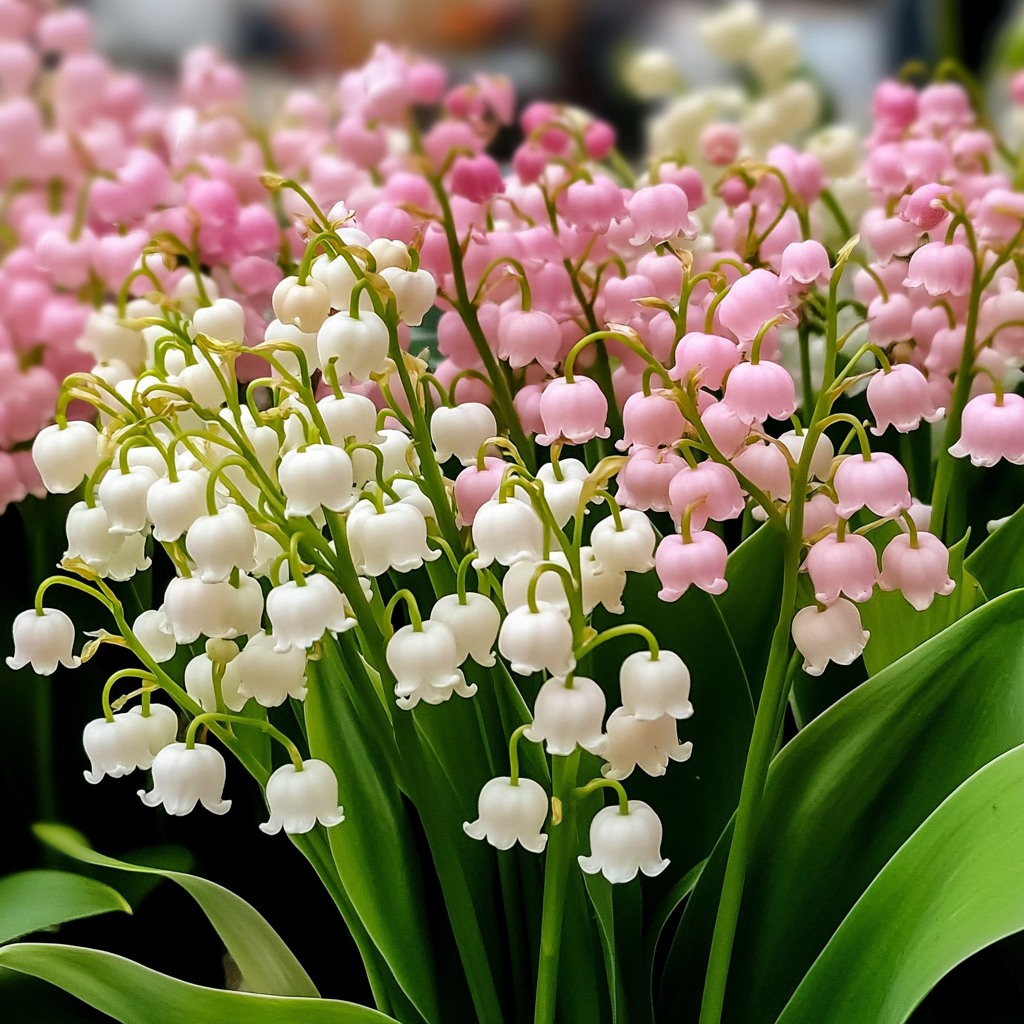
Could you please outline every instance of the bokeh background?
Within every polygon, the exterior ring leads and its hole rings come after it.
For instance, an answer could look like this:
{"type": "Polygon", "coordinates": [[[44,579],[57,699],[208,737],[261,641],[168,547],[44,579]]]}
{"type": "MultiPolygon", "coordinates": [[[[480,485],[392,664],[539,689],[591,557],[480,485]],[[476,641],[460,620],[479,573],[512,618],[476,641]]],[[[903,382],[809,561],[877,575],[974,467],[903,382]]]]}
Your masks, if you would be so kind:
{"type": "MultiPolygon", "coordinates": [[[[445,62],[455,79],[482,70],[509,75],[522,101],[540,97],[565,100],[588,108],[615,124],[627,155],[641,152],[647,111],[623,86],[621,71],[631,52],[652,45],[670,52],[688,81],[702,85],[721,79],[728,70],[702,51],[696,26],[700,15],[718,4],[673,0],[94,0],[78,4],[94,15],[98,48],[117,64],[144,74],[156,92],[171,93],[179,57],[194,44],[214,45],[248,72],[255,116],[295,83],[327,89],[340,69],[363,61],[377,40],[409,45],[445,62]]],[[[308,865],[283,836],[268,840],[255,827],[265,814],[259,794],[238,772],[228,775],[233,814],[219,819],[199,812],[183,820],[148,811],[136,798],[134,777],[91,786],[82,779],[81,729],[97,713],[102,664],[93,673],[61,674],[44,682],[0,667],[0,874],[48,862],[30,834],[30,822],[46,818],[74,825],[106,852],[149,857],[211,877],[248,898],[280,932],[309,970],[324,995],[370,1001],[354,947],[308,865]]],[[[1010,0],[763,0],[767,15],[796,25],[807,64],[826,92],[836,119],[864,127],[874,83],[910,60],[953,55],[981,75],[992,61],[999,30],[1024,14],[1024,4],[1010,0]]],[[[231,978],[216,937],[191,902],[166,883],[147,892],[131,889],[137,914],[70,925],[61,937],[117,951],[187,980],[218,986],[231,978]]],[[[914,1024],[969,1020],[1024,1022],[1024,945],[1017,937],[974,957],[943,982],[914,1016],[914,1024]]],[[[31,499],[0,517],[7,581],[0,593],[0,621],[9,622],[30,600],[35,581],[57,564],[64,546],[59,498],[43,504],[31,499]],[[48,536],[33,528],[44,517],[55,525],[48,536]]],[[[40,983],[0,974],[0,1021],[4,1024],[76,1024],[107,1019],[40,983]]],[[[81,622],[101,625],[97,613],[67,602],[81,622]]],[[[127,876],[110,876],[109,881],[128,894],[127,876]]]]}

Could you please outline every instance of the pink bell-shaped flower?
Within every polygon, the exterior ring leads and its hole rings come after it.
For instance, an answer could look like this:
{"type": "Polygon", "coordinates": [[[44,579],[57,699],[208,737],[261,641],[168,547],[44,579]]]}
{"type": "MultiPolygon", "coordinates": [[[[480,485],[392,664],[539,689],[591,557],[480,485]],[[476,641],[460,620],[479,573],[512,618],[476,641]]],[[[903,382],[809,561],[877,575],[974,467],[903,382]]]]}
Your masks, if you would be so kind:
{"type": "Polygon", "coordinates": [[[868,383],[866,390],[866,398],[876,422],[871,432],[879,437],[891,424],[900,433],[907,433],[918,428],[922,420],[931,423],[941,418],[946,410],[935,408],[927,380],[920,370],[908,363],[893,365],[890,371],[875,374],[868,383]]]}
{"type": "Polygon", "coordinates": [[[691,332],[682,337],[675,350],[675,364],[668,372],[671,379],[682,382],[692,373],[696,374],[699,385],[709,390],[716,391],[721,389],[725,376],[741,362],[741,352],[736,343],[719,335],[691,332]]]}
{"type": "Polygon", "coordinates": [[[529,852],[542,853],[549,837],[540,831],[546,820],[549,808],[548,795],[538,783],[529,779],[519,778],[514,784],[509,776],[493,778],[484,785],[478,797],[478,818],[473,822],[465,822],[463,827],[467,835],[478,840],[484,840],[501,851],[509,849],[518,841],[529,852]]]}
{"type": "Polygon", "coordinates": [[[753,340],[767,322],[778,317],[791,318],[789,290],[785,282],[769,270],[755,269],[734,281],[718,308],[718,316],[721,324],[741,341],[753,340]]]}
{"type": "Polygon", "coordinates": [[[692,540],[688,542],[678,535],[671,535],[664,538],[659,545],[655,557],[657,574],[662,584],[659,596],[664,601],[676,601],[692,584],[713,595],[724,593],[728,584],[724,577],[728,552],[723,541],[716,535],[707,531],[699,531],[692,534],[692,540]]]}
{"type": "Polygon", "coordinates": [[[703,529],[708,519],[723,522],[737,517],[743,513],[744,501],[740,485],[732,471],[727,466],[708,460],[695,467],[684,467],[675,474],[669,486],[670,512],[676,523],[680,522],[687,508],[691,509],[690,525],[695,530],[703,529]]]}
{"type": "Polygon", "coordinates": [[[1024,397],[1013,393],[1004,394],[1000,400],[995,394],[986,393],[972,398],[965,407],[962,418],[960,439],[948,450],[955,457],[969,457],[975,466],[990,467],[1003,458],[1016,465],[1024,464],[1024,397]]]}
{"type": "Polygon", "coordinates": [[[454,483],[454,496],[459,515],[463,525],[472,526],[476,515],[480,508],[495,496],[502,481],[507,464],[497,457],[487,456],[484,460],[484,468],[479,470],[475,464],[467,466],[460,472],[454,483]]]}
{"type": "Polygon", "coordinates": [[[780,279],[794,288],[805,288],[815,283],[824,284],[828,282],[831,272],[831,268],[827,251],[821,243],[813,239],[790,243],[783,251],[780,264],[780,279]]]}
{"type": "Polygon", "coordinates": [[[917,532],[915,545],[910,534],[899,534],[891,540],[883,551],[881,560],[882,568],[879,583],[881,589],[888,591],[899,590],[916,610],[923,611],[930,606],[936,595],[947,596],[955,589],[955,582],[948,576],[949,551],[936,536],[926,532],[917,532]]]}
{"type": "Polygon", "coordinates": [[[671,448],[654,449],[640,447],[632,451],[617,476],[618,489],[617,498],[622,505],[640,511],[667,511],[670,505],[669,486],[676,473],[686,464],[683,458],[671,448]]]}
{"type": "Polygon", "coordinates": [[[650,241],[661,242],[691,231],[688,200],[685,192],[673,183],[661,183],[637,189],[627,202],[628,216],[633,225],[634,232],[629,241],[631,245],[642,245],[650,241]]]}
{"type": "Polygon", "coordinates": [[[851,601],[861,602],[869,599],[878,577],[877,556],[874,547],[868,539],[860,535],[848,533],[841,540],[834,534],[824,537],[811,547],[803,566],[810,576],[817,600],[828,605],[836,601],[840,594],[845,594],[851,601]]]}
{"type": "Polygon", "coordinates": [[[655,391],[648,395],[638,390],[627,398],[622,408],[623,428],[623,438],[615,443],[618,450],[627,450],[635,445],[653,447],[673,444],[681,438],[685,428],[685,420],[679,407],[667,391],[655,391]]]}
{"type": "Polygon", "coordinates": [[[961,243],[946,244],[941,241],[925,243],[911,255],[904,284],[908,287],[923,287],[928,294],[934,296],[952,295],[957,296],[967,295],[970,291],[975,267],[974,259],[969,248],[961,243]]]}
{"type": "Polygon", "coordinates": [[[797,405],[793,378],[785,368],[769,360],[756,363],[744,362],[736,366],[730,373],[726,382],[724,402],[746,423],[761,422],[769,418],[785,420],[792,416],[797,405]]]}
{"type": "Polygon", "coordinates": [[[870,633],[862,628],[860,615],[855,605],[841,598],[836,603],[823,609],[813,606],[800,609],[793,618],[792,635],[796,646],[804,658],[803,669],[809,676],[821,676],[829,661],[842,665],[849,665],[861,655],[870,637],[870,633]]]}
{"type": "Polygon", "coordinates": [[[661,857],[662,824],[655,811],[645,802],[638,800],[628,800],[628,814],[622,814],[618,805],[605,807],[595,815],[590,828],[591,855],[578,857],[581,869],[588,874],[602,873],[609,882],[616,884],[632,881],[640,870],[648,877],[659,875],[668,865],[670,861],[661,857]]]}
{"type": "Polygon", "coordinates": [[[841,519],[849,519],[862,508],[867,507],[878,516],[891,518],[910,506],[911,500],[906,469],[892,456],[883,452],[876,452],[867,457],[862,454],[848,456],[839,465],[834,475],[833,482],[838,502],[838,513],[841,519]]]}
{"type": "Polygon", "coordinates": [[[581,445],[594,438],[607,438],[611,432],[606,424],[608,409],[607,400],[597,383],[586,377],[577,377],[572,382],[561,376],[549,382],[540,397],[539,409],[545,432],[537,436],[537,442],[543,445],[550,445],[561,439],[573,445],[581,445]]]}

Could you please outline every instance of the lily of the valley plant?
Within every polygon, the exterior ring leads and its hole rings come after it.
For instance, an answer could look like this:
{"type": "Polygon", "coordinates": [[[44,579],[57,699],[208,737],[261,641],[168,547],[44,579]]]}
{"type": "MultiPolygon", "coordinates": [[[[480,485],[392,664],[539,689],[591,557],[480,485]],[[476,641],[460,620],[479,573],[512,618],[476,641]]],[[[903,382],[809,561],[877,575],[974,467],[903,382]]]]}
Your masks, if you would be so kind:
{"type": "MultiPolygon", "coordinates": [[[[13,666],[46,675],[115,644],[132,660],[109,678],[83,736],[89,784],[135,772],[139,797],[158,814],[227,814],[226,776],[246,772],[267,797],[263,833],[285,833],[313,865],[359,946],[379,1011],[402,1023],[653,1020],[773,1022],[903,1020],[939,977],[965,955],[1024,924],[1009,892],[988,914],[974,910],[988,887],[1020,890],[1019,856],[999,861],[1018,811],[977,822],[978,808],[1022,795],[1023,712],[1005,693],[1020,682],[1019,599],[996,596],[1020,584],[1018,517],[995,533],[964,566],[969,464],[1024,463],[1024,399],[1015,392],[1024,355],[1024,194],[1015,190],[1008,147],[958,84],[880,85],[863,163],[846,135],[820,133],[808,148],[760,145],[753,108],[706,123],[661,114],[654,144],[679,147],[633,171],[616,152],[612,128],[575,110],[535,103],[518,118],[524,135],[507,171],[486,150],[515,107],[506,83],[486,78],[449,88],[440,68],[381,48],[364,68],[342,76],[334,104],[297,94],[268,146],[251,148],[230,109],[176,111],[195,142],[127,284],[109,291],[97,275],[86,339],[97,366],[70,375],[31,455],[48,492],[80,494],[67,516],[67,555],[14,624],[13,666]],[[174,574],[148,610],[129,615],[119,586],[158,561],[174,574]],[[67,586],[95,597],[95,617],[75,623],[59,606],[67,586]],[[243,221],[251,208],[276,213],[259,257],[243,221]],[[974,882],[950,894],[956,865],[974,882]]],[[[741,3],[708,24],[708,44],[767,72],[791,51],[741,3]]],[[[8,946],[0,964],[51,978],[101,1007],[112,1005],[53,966],[69,947],[8,946]]],[[[325,1002],[352,1016],[315,1016],[303,987],[280,986],[276,1011],[244,994],[252,1019],[382,1020],[379,1014],[325,1002]]],[[[130,175],[95,171],[92,187],[107,204],[83,215],[128,230],[130,175]]],[[[763,103],[802,113],[816,101],[806,82],[763,81],[763,103]]],[[[189,1012],[210,1021],[226,1007],[197,989],[189,1012]]],[[[71,260],[81,237],[48,238],[52,261],[71,260]]],[[[980,521],[1018,507],[994,494],[980,521]]],[[[156,982],[134,967],[137,993],[156,982]]]]}

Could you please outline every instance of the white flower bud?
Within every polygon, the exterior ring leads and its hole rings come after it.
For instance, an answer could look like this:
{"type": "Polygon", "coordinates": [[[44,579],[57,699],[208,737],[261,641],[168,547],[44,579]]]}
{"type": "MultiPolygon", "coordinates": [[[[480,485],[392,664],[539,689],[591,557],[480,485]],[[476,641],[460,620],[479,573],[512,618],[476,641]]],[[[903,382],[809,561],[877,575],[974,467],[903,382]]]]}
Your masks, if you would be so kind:
{"type": "MultiPolygon", "coordinates": [[[[418,509],[425,519],[437,520],[436,510],[429,496],[425,493],[418,480],[395,478],[390,483],[390,487],[398,496],[398,503],[409,504],[418,509]]],[[[395,503],[393,498],[385,493],[382,498],[386,505],[395,503]]]]}
{"type": "Polygon", "coordinates": [[[457,647],[457,664],[461,664],[469,657],[484,668],[495,665],[495,657],[492,650],[501,622],[501,615],[493,601],[479,593],[466,592],[465,603],[461,603],[457,594],[444,595],[435,604],[430,615],[431,620],[444,623],[453,633],[457,647]]]}
{"type": "Polygon", "coordinates": [[[421,510],[412,504],[398,503],[385,506],[383,512],[379,512],[367,501],[372,513],[360,508],[360,515],[349,514],[348,533],[354,552],[358,552],[362,569],[369,576],[376,577],[392,569],[398,572],[407,572],[420,568],[424,562],[436,560],[442,552],[428,548],[426,522],[421,510]]]}
{"type": "Polygon", "coordinates": [[[146,495],[146,512],[153,525],[153,535],[159,541],[169,543],[177,540],[185,533],[195,520],[206,513],[207,509],[205,494],[208,475],[205,471],[191,470],[180,470],[176,482],[162,477],[153,483],[146,495]]]}
{"type": "Polygon", "coordinates": [[[503,502],[493,497],[478,510],[471,527],[473,542],[479,554],[473,562],[474,568],[484,568],[496,561],[505,566],[510,566],[521,560],[538,558],[543,550],[544,526],[533,506],[513,497],[503,502]]]}
{"type": "Polygon", "coordinates": [[[538,601],[536,612],[531,611],[528,605],[522,606],[509,613],[501,627],[498,641],[500,653],[509,661],[513,672],[525,676],[544,669],[554,675],[565,676],[575,668],[572,627],[558,607],[538,601]]]}
{"type": "MultiPolygon", "coordinates": [[[[418,464],[410,437],[402,431],[388,428],[380,432],[382,440],[373,444],[381,453],[383,457],[381,473],[386,481],[398,473],[415,473],[418,469],[418,464]]],[[[357,484],[361,487],[378,478],[377,457],[371,452],[364,449],[356,449],[352,454],[354,476],[357,484]]]]}
{"type": "Polygon", "coordinates": [[[464,697],[472,697],[477,691],[476,685],[468,685],[459,669],[458,648],[454,634],[444,622],[426,620],[418,631],[411,624],[396,631],[387,645],[386,658],[388,666],[396,679],[395,694],[400,708],[411,711],[421,700],[429,704],[437,704],[448,700],[455,692],[464,697]]]}
{"type": "Polygon", "coordinates": [[[304,585],[300,586],[293,580],[272,589],[266,599],[266,609],[272,625],[272,632],[275,639],[275,650],[285,651],[292,647],[307,649],[328,630],[333,634],[346,631],[355,625],[355,619],[349,615],[344,596],[328,578],[317,573],[306,577],[304,585]]]}
{"type": "Polygon", "coordinates": [[[148,807],[155,807],[163,803],[166,813],[177,816],[190,813],[198,801],[213,814],[225,814],[229,809],[232,801],[223,799],[222,793],[226,777],[226,763],[219,751],[205,744],[198,744],[189,750],[184,742],[174,742],[160,750],[153,759],[152,768],[153,789],[149,793],[140,789],[137,794],[148,807]]]}
{"type": "Polygon", "coordinates": [[[301,450],[288,451],[282,458],[278,474],[281,487],[287,500],[285,516],[303,516],[312,514],[322,506],[332,511],[342,511],[355,499],[352,461],[343,449],[326,444],[312,444],[301,450]]]}
{"type": "Polygon", "coordinates": [[[227,635],[233,633],[232,616],[234,609],[234,591],[229,582],[206,583],[195,577],[177,577],[170,581],[166,589],[162,607],[170,630],[177,644],[191,644],[202,634],[210,637],[227,635]]]}
{"type": "Polygon", "coordinates": [[[869,631],[863,629],[859,612],[855,605],[843,598],[839,598],[836,603],[819,611],[814,605],[800,609],[795,615],[792,624],[792,634],[796,647],[804,657],[803,669],[808,675],[817,676],[822,674],[829,661],[842,665],[849,665],[861,655],[871,635],[869,631]]]}
{"type": "Polygon", "coordinates": [[[567,458],[559,461],[559,470],[562,475],[562,480],[557,479],[552,464],[546,464],[538,470],[536,479],[542,485],[544,496],[550,508],[557,525],[561,528],[578,513],[583,487],[583,483],[589,474],[587,467],[579,460],[567,458]]]}
{"type": "Polygon", "coordinates": [[[44,607],[40,616],[33,608],[19,613],[13,623],[14,654],[5,660],[9,668],[17,670],[30,663],[34,672],[39,675],[52,675],[59,663],[68,668],[77,668],[81,660],[73,654],[75,631],[73,622],[62,610],[44,607]]]}
{"type": "Polygon", "coordinates": [[[32,447],[32,458],[49,493],[70,493],[86,477],[94,471],[99,463],[99,433],[92,423],[82,420],[69,421],[63,429],[57,423],[46,426],[36,435],[32,447]]]}
{"type": "Polygon", "coordinates": [[[857,172],[861,155],[861,141],[856,131],[848,125],[828,125],[814,134],[807,142],[806,148],[809,153],[817,157],[827,178],[844,178],[857,172]]]}
{"type": "MultiPolygon", "coordinates": [[[[312,374],[320,365],[317,343],[317,332],[304,332],[292,324],[283,324],[277,319],[272,319],[264,331],[264,341],[268,343],[285,343],[300,349],[303,354],[307,371],[312,374]]],[[[286,348],[279,348],[274,351],[274,357],[285,371],[297,377],[302,373],[298,354],[286,348]]],[[[276,377],[280,377],[280,371],[274,366],[271,374],[276,377]]]]}
{"type": "Polygon", "coordinates": [[[149,748],[150,755],[154,757],[162,749],[175,741],[179,725],[176,711],[167,704],[152,702],[149,708],[149,714],[144,714],[141,704],[130,708],[129,715],[138,716],[142,721],[149,748]]]}
{"type": "Polygon", "coordinates": [[[619,708],[611,713],[606,724],[606,740],[602,755],[608,763],[601,768],[605,777],[618,780],[628,778],[636,766],[650,776],[660,777],[665,774],[670,760],[681,762],[687,760],[692,752],[692,743],[679,744],[675,719],[667,715],[651,720],[641,720],[627,713],[624,708],[619,708]]]}
{"type": "Polygon", "coordinates": [[[578,861],[583,871],[589,874],[602,873],[608,881],[614,884],[630,882],[640,870],[648,877],[658,876],[668,865],[670,861],[661,857],[662,824],[654,810],[645,802],[638,800],[628,800],[628,814],[623,815],[617,805],[607,806],[597,813],[591,823],[590,834],[591,856],[579,856],[578,861]]]}
{"type": "Polygon", "coordinates": [[[400,319],[409,326],[419,326],[427,312],[432,308],[437,294],[437,285],[431,274],[423,268],[413,272],[393,267],[386,267],[381,272],[381,276],[388,284],[395,296],[400,319]]]}
{"type": "Polygon", "coordinates": [[[244,341],[245,313],[243,308],[237,301],[227,298],[217,298],[211,305],[198,308],[192,316],[191,337],[202,334],[212,339],[224,342],[240,342],[244,341]]]}
{"type": "Polygon", "coordinates": [[[518,841],[529,852],[542,853],[549,837],[540,832],[547,818],[549,805],[547,793],[537,782],[522,777],[513,785],[509,776],[492,779],[483,786],[478,799],[478,818],[473,822],[465,822],[463,827],[467,835],[478,840],[485,840],[497,849],[508,850],[518,841]]]}
{"type": "MultiPolygon", "coordinates": [[[[184,676],[185,689],[191,698],[199,703],[205,712],[214,712],[218,710],[213,677],[214,663],[205,652],[191,659],[185,667],[184,676]]],[[[231,712],[238,712],[243,708],[248,697],[239,692],[238,672],[231,670],[234,662],[230,661],[225,667],[221,681],[221,688],[224,704],[231,712]]]]}
{"type": "Polygon", "coordinates": [[[235,567],[246,573],[255,567],[256,533],[245,511],[239,505],[228,505],[212,515],[205,515],[196,519],[189,528],[186,535],[186,545],[190,559],[195,564],[199,578],[205,583],[226,581],[235,567]]]}
{"type": "Polygon", "coordinates": [[[297,276],[289,276],[280,281],[275,288],[272,297],[272,304],[275,315],[282,324],[296,326],[305,333],[317,332],[329,315],[331,304],[329,293],[325,285],[314,278],[307,278],[305,285],[299,285],[297,276]]]}
{"type": "MultiPolygon", "coordinates": [[[[625,573],[606,571],[595,558],[591,547],[583,546],[580,550],[580,563],[583,612],[589,615],[599,604],[612,614],[622,614],[624,610],[622,598],[626,582],[625,573]]],[[[552,560],[568,569],[568,561],[563,551],[559,550],[552,553],[552,560]]]]}
{"type": "Polygon", "coordinates": [[[407,270],[411,264],[410,254],[407,246],[401,241],[380,238],[372,240],[367,247],[375,259],[378,273],[387,268],[397,268],[403,270],[407,270]]]}
{"type": "Polygon", "coordinates": [[[643,100],[651,100],[660,99],[670,95],[678,89],[681,83],[681,77],[672,54],[665,50],[648,48],[639,51],[630,57],[624,69],[624,77],[626,85],[637,98],[643,100]]]}
{"type": "Polygon", "coordinates": [[[289,834],[301,834],[309,831],[319,822],[326,827],[335,826],[344,820],[344,810],[338,803],[338,781],[331,768],[320,759],[303,760],[300,772],[293,763],[286,763],[272,773],[266,784],[266,797],[270,812],[269,821],[258,826],[265,834],[276,834],[282,830],[289,834]]]}
{"type": "Polygon", "coordinates": [[[675,652],[661,648],[657,660],[653,659],[649,651],[637,651],[624,660],[620,669],[620,686],[622,705],[626,712],[640,720],[655,720],[666,714],[675,719],[687,719],[694,713],[689,699],[690,687],[690,675],[686,665],[675,652]]]}
{"type": "Polygon", "coordinates": [[[776,115],[781,123],[786,126],[786,135],[791,138],[801,135],[813,127],[820,113],[821,99],[815,85],[809,81],[797,78],[788,80],[773,96],[776,115]]]}
{"type": "Polygon", "coordinates": [[[141,367],[145,358],[145,343],[141,333],[120,323],[116,307],[110,304],[89,312],[83,332],[76,345],[79,349],[92,355],[97,363],[119,360],[133,367],[141,367]]]}
{"type": "Polygon", "coordinates": [[[79,558],[94,568],[103,568],[123,542],[123,538],[111,532],[109,519],[102,505],[98,503],[91,507],[84,501],[78,501],[68,512],[65,525],[67,535],[68,545],[64,555],[65,559],[79,558]]]}
{"type": "MultiPolygon", "coordinates": [[[[357,282],[358,278],[346,259],[339,257],[333,259],[325,253],[313,259],[310,271],[310,276],[324,285],[329,295],[331,307],[336,310],[348,310],[351,300],[351,293],[357,282]]],[[[364,294],[360,301],[369,301],[369,297],[364,294]]]]}
{"type": "Polygon", "coordinates": [[[389,346],[389,334],[387,324],[373,311],[361,311],[357,319],[342,311],[328,317],[319,329],[317,337],[317,350],[320,362],[325,368],[332,362],[339,377],[346,374],[360,381],[368,380],[372,374],[381,372],[385,369],[389,346]]]}
{"type": "Polygon", "coordinates": [[[124,474],[116,463],[108,469],[97,486],[96,493],[106,512],[111,524],[111,531],[116,534],[128,534],[141,532],[148,524],[147,500],[149,490],[160,478],[147,466],[139,466],[124,474]]]}
{"type": "Polygon", "coordinates": [[[177,647],[166,616],[162,610],[149,609],[142,612],[135,620],[131,630],[150,656],[158,663],[167,662],[174,657],[177,647]]]}
{"type": "MultiPolygon", "coordinates": [[[[183,367],[179,373],[171,379],[170,383],[185,389],[192,397],[194,405],[204,409],[217,410],[226,403],[225,390],[217,373],[200,351],[194,349],[196,361],[183,367]]],[[[220,359],[213,357],[214,365],[223,366],[220,359]]]]}
{"type": "Polygon", "coordinates": [[[595,524],[592,530],[590,540],[594,556],[603,570],[611,573],[646,572],[654,566],[654,553],[656,538],[649,519],[643,512],[623,508],[620,512],[622,530],[617,529],[614,518],[609,517],[595,524]]]}
{"type": "Polygon", "coordinates": [[[368,444],[378,444],[384,441],[383,435],[377,431],[376,426],[378,411],[372,400],[352,391],[340,398],[330,395],[324,396],[317,404],[332,441],[336,445],[341,446],[350,441],[368,444]]]}
{"type": "Polygon", "coordinates": [[[725,61],[736,62],[746,59],[751,49],[762,35],[763,29],[758,5],[750,0],[735,0],[722,8],[701,18],[698,27],[700,38],[708,50],[725,61]]]}
{"type": "MultiPolygon", "coordinates": [[[[816,440],[813,453],[809,463],[810,476],[822,480],[827,480],[831,473],[832,464],[834,457],[834,447],[828,437],[823,432],[816,440]]],[[[808,434],[797,434],[795,430],[785,432],[779,436],[778,440],[789,452],[795,462],[799,463],[808,434]]]]}
{"type": "Polygon", "coordinates": [[[799,42],[795,28],[788,23],[777,23],[764,27],[747,55],[750,66],[762,84],[769,88],[773,88],[783,82],[800,63],[801,57],[799,42]]]}
{"type": "Polygon", "coordinates": [[[474,402],[466,402],[453,407],[440,407],[435,410],[430,421],[431,438],[436,451],[438,463],[444,463],[454,455],[464,467],[475,462],[482,444],[497,434],[496,418],[488,406],[474,402]]]}
{"type": "MultiPolygon", "coordinates": [[[[503,602],[507,611],[510,612],[527,604],[529,585],[537,568],[546,563],[533,559],[516,562],[508,568],[502,581],[503,602]]],[[[538,579],[535,592],[537,601],[556,606],[567,618],[571,612],[564,582],[559,574],[552,572],[545,572],[538,579]]],[[[548,564],[555,564],[551,559],[548,564]]]]}
{"type": "Polygon", "coordinates": [[[535,702],[533,722],[523,734],[531,742],[544,742],[549,754],[570,755],[578,745],[593,753],[601,753],[605,743],[602,727],[606,704],[604,692],[594,680],[586,677],[575,677],[570,688],[561,678],[551,678],[542,685],[535,702]]]}
{"type": "Polygon", "coordinates": [[[114,714],[112,722],[101,718],[89,722],[83,732],[83,745],[90,760],[90,770],[83,773],[88,782],[97,785],[106,774],[116,779],[139,768],[149,768],[153,760],[146,728],[140,717],[129,713],[114,714]]]}
{"type": "Polygon", "coordinates": [[[236,680],[239,694],[245,697],[252,697],[264,707],[277,707],[291,697],[297,700],[304,700],[307,693],[306,680],[306,655],[300,647],[290,647],[284,651],[277,650],[274,636],[260,631],[251,637],[245,648],[229,665],[229,669],[236,680]]]}

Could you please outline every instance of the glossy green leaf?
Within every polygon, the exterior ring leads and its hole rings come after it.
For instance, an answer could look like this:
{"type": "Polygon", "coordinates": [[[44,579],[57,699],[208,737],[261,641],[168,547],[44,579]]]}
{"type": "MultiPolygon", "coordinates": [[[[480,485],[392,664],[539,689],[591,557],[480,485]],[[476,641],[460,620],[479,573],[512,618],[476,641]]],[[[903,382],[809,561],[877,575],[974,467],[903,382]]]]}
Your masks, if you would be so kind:
{"type": "Polygon", "coordinates": [[[1024,746],[1019,746],[986,765],[955,790],[906,842],[880,872],[839,927],[786,1006],[777,1024],[845,1024],[852,1021],[875,1021],[902,1024],[937,981],[962,960],[995,941],[1024,928],[1024,814],[1024,746]]]}
{"type": "Polygon", "coordinates": [[[4,942],[70,921],[114,911],[131,912],[129,904],[116,890],[95,880],[72,873],[53,870],[30,870],[0,878],[0,942],[4,942]]]}
{"type": "Polygon", "coordinates": [[[1024,586],[1024,505],[1010,519],[990,535],[966,558],[965,567],[976,578],[988,597],[993,598],[1001,594],[1024,586]]]}
{"type": "MultiPolygon", "coordinates": [[[[875,674],[982,604],[985,596],[978,582],[964,567],[964,554],[969,538],[965,537],[950,549],[949,574],[957,586],[949,596],[935,598],[929,608],[921,612],[916,611],[899,592],[876,590],[871,599],[860,606],[862,622],[871,635],[863,656],[869,674],[875,674]]],[[[880,540],[888,538],[898,528],[876,531],[872,536],[880,540]]]]}
{"type": "Polygon", "coordinates": [[[197,876],[161,868],[127,863],[94,851],[80,834],[64,825],[40,824],[33,827],[38,838],[63,854],[84,863],[139,874],[161,876],[179,885],[195,899],[220,937],[239,969],[245,986],[252,991],[274,994],[315,997],[318,993],[307,973],[276,932],[256,910],[243,899],[217,883],[197,876]]]}
{"type": "MultiPolygon", "coordinates": [[[[1024,632],[1024,591],[1016,591],[982,606],[854,690],[808,725],[781,751],[770,771],[751,854],[726,1000],[725,1019],[752,1024],[772,1024],[850,909],[898,849],[947,796],[984,765],[1024,742],[1024,632]]],[[[686,907],[665,973],[658,1018],[683,1023],[697,1020],[706,962],[728,846],[727,833],[715,849],[686,907]]]]}
{"type": "Polygon", "coordinates": [[[22,943],[0,948],[0,966],[42,979],[56,985],[123,1024],[251,1024],[395,1024],[394,1019],[372,1009],[341,1001],[239,992],[207,988],[177,980],[114,954],[78,947],[53,944],[22,943]]]}

